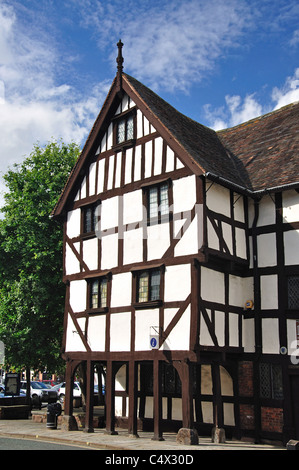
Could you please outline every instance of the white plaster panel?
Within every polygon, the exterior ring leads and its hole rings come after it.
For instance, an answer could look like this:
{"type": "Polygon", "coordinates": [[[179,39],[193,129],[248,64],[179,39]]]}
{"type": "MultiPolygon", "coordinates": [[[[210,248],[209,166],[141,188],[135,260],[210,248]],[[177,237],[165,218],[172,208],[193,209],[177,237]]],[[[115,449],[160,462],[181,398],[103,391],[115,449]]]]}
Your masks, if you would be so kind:
{"type": "Polygon", "coordinates": [[[142,161],[141,154],[141,149],[142,149],[141,145],[137,145],[135,149],[135,158],[134,177],[134,181],[139,181],[141,178],[141,159],[142,161]]]}
{"type": "Polygon", "coordinates": [[[88,331],[87,337],[88,339],[88,343],[92,351],[105,351],[106,324],[106,315],[100,315],[96,316],[89,316],[88,331]]]}
{"type": "Polygon", "coordinates": [[[143,218],[142,192],[142,189],[123,194],[123,224],[133,224],[139,222],[144,219],[143,218]]]}
{"type": "Polygon", "coordinates": [[[232,347],[238,347],[239,345],[239,317],[237,314],[229,313],[229,346],[232,347]]]}
{"type": "Polygon", "coordinates": [[[131,183],[132,179],[132,160],[133,150],[134,149],[130,148],[126,150],[125,169],[125,184],[127,184],[131,183]]]}
{"type": "Polygon", "coordinates": [[[160,259],[163,255],[169,246],[170,242],[169,223],[162,224],[158,224],[147,227],[147,238],[148,244],[147,242],[148,252],[148,260],[156,259],[160,259]]]}
{"type": "MultiPolygon", "coordinates": [[[[214,346],[214,343],[211,337],[205,320],[202,314],[200,314],[200,325],[199,344],[201,345],[210,346],[214,346]]],[[[211,313],[208,309],[207,312],[209,319],[211,319],[211,313]]]]}
{"type": "MultiPolygon", "coordinates": [[[[65,267],[66,275],[74,274],[80,272],[80,264],[77,258],[73,252],[67,242],[65,252],[65,267]]],[[[79,244],[75,244],[75,249],[76,247],[79,249],[81,244],[77,243],[79,244]]]]}
{"type": "MultiPolygon", "coordinates": [[[[67,325],[66,336],[66,352],[71,351],[77,351],[86,352],[86,349],[79,335],[70,315],[68,315],[67,325]]],[[[86,319],[84,318],[79,318],[78,323],[80,327],[83,332],[85,331],[86,319]]]]}
{"type": "Polygon", "coordinates": [[[184,166],[183,162],[178,158],[176,158],[176,168],[179,169],[183,168],[184,166]]]}
{"type": "Polygon", "coordinates": [[[253,278],[243,278],[231,275],[229,277],[229,304],[240,307],[244,307],[246,301],[251,300],[253,301],[254,296],[253,287],[253,278]]]}
{"type": "Polygon", "coordinates": [[[225,313],[220,311],[215,311],[215,333],[218,343],[219,346],[224,346],[225,344],[225,313]]]}
{"type": "Polygon", "coordinates": [[[276,215],[275,204],[272,199],[269,195],[265,195],[262,199],[259,205],[259,216],[257,222],[257,226],[263,226],[273,224],[275,224],[276,219],[276,215]]]}
{"type": "Polygon", "coordinates": [[[199,226],[198,215],[195,215],[194,219],[186,231],[185,231],[180,240],[175,247],[174,252],[174,256],[181,256],[190,254],[194,254],[198,253],[199,247],[203,244],[199,242],[199,237],[201,233],[199,230],[199,226]]]}
{"type": "Polygon", "coordinates": [[[244,352],[254,352],[255,350],[255,334],[254,319],[250,318],[250,319],[243,318],[242,325],[242,340],[243,344],[242,345],[244,349],[244,352]]]}
{"type": "Polygon", "coordinates": [[[284,233],[284,243],[285,259],[285,263],[286,265],[290,265],[299,264],[299,230],[292,230],[284,233]]]}
{"type": "Polygon", "coordinates": [[[161,174],[162,170],[162,156],[163,140],[160,136],[159,138],[156,138],[154,142],[155,148],[155,152],[154,171],[154,175],[158,175],[161,174]]]}
{"type": "Polygon", "coordinates": [[[148,135],[150,132],[150,124],[148,120],[145,116],[143,116],[144,124],[144,136],[148,135]]]}
{"type": "Polygon", "coordinates": [[[85,280],[75,280],[70,282],[70,305],[73,311],[76,312],[80,312],[85,310],[86,308],[87,288],[87,284],[85,280]]]}
{"type": "Polygon", "coordinates": [[[125,232],[123,237],[124,241],[123,254],[123,260],[124,264],[130,264],[140,262],[142,262],[143,258],[143,229],[130,230],[125,232]]]}
{"type": "Polygon", "coordinates": [[[189,264],[184,264],[182,265],[167,266],[165,272],[165,301],[168,302],[168,301],[185,300],[191,292],[191,268],[189,264]]]}
{"type": "Polygon", "coordinates": [[[118,216],[119,202],[119,198],[120,197],[116,196],[111,198],[103,200],[101,206],[101,229],[103,230],[116,227],[118,226],[118,216]]]}
{"type": "Polygon", "coordinates": [[[180,398],[172,398],[172,407],[171,405],[172,410],[171,417],[173,420],[177,420],[181,421],[182,419],[182,399],[180,398]]]}
{"type": "Polygon", "coordinates": [[[234,193],[234,217],[237,221],[244,222],[245,222],[244,205],[244,201],[243,197],[238,194],[239,193],[234,193]]]}
{"type": "Polygon", "coordinates": [[[98,193],[99,195],[102,191],[103,192],[104,185],[105,169],[105,159],[103,159],[98,162],[98,193]]]}
{"type": "Polygon", "coordinates": [[[131,333],[131,312],[121,312],[123,313],[112,314],[110,318],[110,351],[130,351],[131,333]]]}
{"type": "Polygon", "coordinates": [[[83,242],[83,259],[84,261],[87,265],[90,270],[94,270],[98,268],[98,239],[96,238],[91,238],[93,239],[85,240],[83,242]]]}
{"type": "MultiPolygon", "coordinates": [[[[190,306],[188,306],[176,325],[172,330],[163,344],[161,350],[189,350],[190,346],[190,306]]],[[[172,309],[165,309],[164,316],[165,329],[172,319],[173,317],[173,312],[171,312],[172,309]]]]}
{"type": "Polygon", "coordinates": [[[137,310],[135,313],[135,350],[137,351],[150,350],[150,340],[149,342],[150,334],[150,327],[159,325],[159,309],[150,309],[146,310],[137,310]]]}
{"type": "Polygon", "coordinates": [[[121,172],[122,158],[122,154],[121,152],[117,152],[115,157],[116,159],[115,163],[116,167],[115,178],[115,188],[116,188],[120,187],[121,183],[121,172]]]}
{"type": "Polygon", "coordinates": [[[94,195],[95,193],[95,189],[96,171],[96,164],[95,162],[91,164],[89,170],[89,195],[94,195]]]}
{"type": "Polygon", "coordinates": [[[212,301],[222,303],[224,303],[225,299],[224,290],[224,274],[213,270],[208,268],[202,267],[201,272],[201,295],[204,300],[212,301]]]}
{"type": "Polygon", "coordinates": [[[109,161],[108,174],[107,189],[109,190],[113,188],[113,182],[114,170],[115,156],[114,154],[110,156],[108,160],[109,161]]]}
{"type": "Polygon", "coordinates": [[[247,253],[246,236],[245,231],[244,229],[236,228],[235,232],[236,242],[236,255],[241,258],[246,259],[247,259],[247,253]]]}
{"type": "Polygon", "coordinates": [[[143,117],[142,113],[138,108],[137,113],[137,139],[143,137],[143,117]]]}
{"type": "Polygon", "coordinates": [[[107,133],[107,149],[111,149],[113,144],[113,124],[112,122],[109,126],[107,133]]]}
{"type": "Polygon", "coordinates": [[[279,337],[279,330],[278,319],[272,318],[267,319],[263,318],[262,321],[262,348],[264,354],[278,354],[280,346],[279,337]]]}
{"type": "Polygon", "coordinates": [[[258,261],[258,267],[276,266],[277,262],[276,249],[276,236],[274,232],[269,234],[262,234],[257,237],[258,261]]]}
{"type": "Polygon", "coordinates": [[[74,209],[76,210],[69,211],[67,214],[67,224],[66,233],[69,238],[71,238],[76,237],[80,235],[81,223],[81,209],[74,209]]]}
{"type": "Polygon", "coordinates": [[[207,197],[207,207],[213,211],[230,217],[230,191],[226,188],[214,183],[210,186],[208,186],[207,197]]]}
{"type": "Polygon", "coordinates": [[[296,360],[295,364],[299,363],[297,351],[299,346],[297,342],[296,320],[292,319],[287,319],[287,341],[288,354],[292,356],[293,360],[296,360]]]}
{"type": "Polygon", "coordinates": [[[86,175],[83,179],[83,180],[81,184],[81,199],[84,199],[86,196],[86,175]]]}
{"type": "Polygon", "coordinates": [[[232,229],[231,225],[224,222],[222,222],[222,232],[224,240],[231,255],[233,254],[232,237],[232,229]]]}
{"type": "Polygon", "coordinates": [[[129,273],[125,273],[117,274],[113,275],[112,283],[111,302],[111,307],[119,307],[126,306],[131,304],[132,280],[132,275],[129,271],[129,273]]]}
{"type": "Polygon", "coordinates": [[[285,192],[282,193],[283,201],[283,220],[285,223],[289,223],[299,221],[299,197],[298,193],[294,190],[285,192]]]}
{"type": "Polygon", "coordinates": [[[203,422],[206,423],[212,423],[214,422],[213,415],[214,417],[213,404],[210,402],[203,402],[203,400],[201,404],[202,408],[203,422]]]}
{"type": "Polygon", "coordinates": [[[261,308],[264,309],[277,309],[278,307],[278,292],[277,283],[278,285],[277,275],[270,275],[266,276],[261,276],[261,308]]]}
{"type": "Polygon", "coordinates": [[[169,172],[174,171],[174,153],[172,149],[169,149],[171,148],[167,146],[166,153],[166,172],[169,172]]]}
{"type": "Polygon", "coordinates": [[[207,221],[207,225],[208,243],[208,247],[219,251],[220,247],[219,242],[219,238],[216,232],[209,219],[207,221]]]}
{"type": "Polygon", "coordinates": [[[181,212],[187,211],[191,210],[196,202],[196,194],[195,175],[194,175],[179,179],[173,181],[173,208],[174,214],[181,212]]]}
{"type": "Polygon", "coordinates": [[[102,245],[101,264],[101,268],[102,270],[111,268],[117,266],[118,262],[118,234],[111,234],[113,235],[109,235],[102,237],[102,245]]]}
{"type": "Polygon", "coordinates": [[[152,141],[148,141],[150,142],[146,142],[145,147],[145,178],[149,177],[151,176],[152,162],[152,141]]]}
{"type": "Polygon", "coordinates": [[[224,421],[224,425],[231,426],[235,426],[234,408],[234,404],[232,403],[223,403],[223,409],[224,421]]]}

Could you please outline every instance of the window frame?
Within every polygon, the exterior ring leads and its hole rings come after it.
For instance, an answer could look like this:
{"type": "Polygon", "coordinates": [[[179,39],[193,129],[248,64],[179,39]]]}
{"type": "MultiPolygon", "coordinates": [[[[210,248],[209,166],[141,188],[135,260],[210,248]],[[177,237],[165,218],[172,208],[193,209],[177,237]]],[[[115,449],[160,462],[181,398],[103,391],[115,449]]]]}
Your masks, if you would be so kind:
{"type": "Polygon", "coordinates": [[[294,312],[299,311],[299,291],[298,294],[298,305],[294,306],[291,305],[292,301],[292,300],[290,297],[290,287],[289,283],[292,278],[296,278],[298,281],[299,284],[299,274],[295,273],[297,274],[292,274],[288,275],[286,280],[287,302],[287,310],[290,312],[294,312]]]}
{"type": "Polygon", "coordinates": [[[163,305],[164,289],[164,274],[165,268],[163,264],[158,266],[145,266],[141,269],[135,270],[133,273],[133,300],[132,304],[135,309],[155,308],[163,305]],[[149,282],[148,283],[147,296],[146,300],[141,301],[139,295],[140,278],[143,273],[147,273],[149,282]],[[153,278],[153,274],[159,272],[159,293],[158,298],[151,298],[151,290],[153,286],[152,282],[153,278]]]}
{"type": "Polygon", "coordinates": [[[147,215],[147,224],[148,226],[170,222],[173,216],[172,211],[172,183],[170,179],[166,179],[168,180],[159,181],[153,184],[147,185],[143,187],[144,193],[144,206],[146,207],[147,215]],[[158,200],[157,203],[157,215],[151,216],[151,200],[150,202],[151,193],[150,195],[152,189],[157,189],[158,200]],[[162,213],[161,208],[162,210],[161,188],[165,187],[166,187],[167,197],[167,213],[162,213]]]}
{"type": "Polygon", "coordinates": [[[113,119],[114,124],[113,127],[113,150],[121,150],[130,147],[134,145],[136,141],[136,108],[131,108],[117,115],[113,119]],[[124,140],[118,142],[118,128],[119,124],[124,121],[125,123],[125,136],[124,140]],[[128,130],[128,122],[132,117],[133,123],[133,129],[132,136],[127,136],[128,130]]]}
{"type": "Polygon", "coordinates": [[[260,399],[269,402],[275,401],[275,402],[284,400],[284,396],[283,379],[282,367],[280,363],[264,361],[259,362],[259,381],[260,385],[259,393],[260,399]],[[262,390],[262,380],[269,380],[269,386],[270,396],[263,395],[262,390]],[[277,394],[279,394],[279,391],[275,382],[275,375],[279,370],[281,383],[279,384],[281,387],[281,396],[277,398],[277,394]],[[265,367],[263,371],[262,372],[262,367],[265,367]],[[264,377],[261,377],[263,373],[264,377]],[[276,373],[275,371],[276,368],[276,373]]]}
{"type": "Polygon", "coordinates": [[[81,235],[84,237],[95,236],[96,227],[97,221],[97,211],[99,203],[92,203],[94,204],[89,204],[82,207],[81,208],[81,235]],[[91,225],[90,230],[86,230],[86,217],[87,213],[90,209],[92,211],[91,218],[91,225]]]}
{"type": "Polygon", "coordinates": [[[87,307],[86,311],[90,314],[107,313],[110,307],[110,303],[111,281],[111,273],[99,276],[86,279],[87,283],[87,307]],[[92,287],[94,283],[98,283],[98,293],[97,291],[98,298],[97,307],[93,307],[93,302],[92,297],[93,293],[92,291],[92,287]],[[101,299],[101,285],[105,280],[106,286],[106,305],[102,306],[101,299]]]}

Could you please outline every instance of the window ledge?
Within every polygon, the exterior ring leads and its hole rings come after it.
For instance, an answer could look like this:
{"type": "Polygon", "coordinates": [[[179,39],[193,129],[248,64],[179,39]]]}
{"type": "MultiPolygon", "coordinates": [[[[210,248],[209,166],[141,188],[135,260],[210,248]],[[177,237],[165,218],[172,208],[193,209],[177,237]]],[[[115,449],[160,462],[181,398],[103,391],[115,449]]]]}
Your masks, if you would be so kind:
{"type": "Polygon", "coordinates": [[[121,151],[127,148],[129,148],[135,145],[136,141],[136,139],[131,139],[119,143],[112,146],[112,150],[117,151],[121,151]]]}
{"type": "Polygon", "coordinates": [[[108,311],[108,307],[100,307],[102,308],[87,309],[86,312],[87,313],[90,315],[94,315],[107,313],[108,311]]]}
{"type": "Polygon", "coordinates": [[[136,309],[142,309],[157,308],[163,305],[162,299],[161,301],[159,298],[159,300],[143,302],[136,302],[131,305],[136,309]]]}

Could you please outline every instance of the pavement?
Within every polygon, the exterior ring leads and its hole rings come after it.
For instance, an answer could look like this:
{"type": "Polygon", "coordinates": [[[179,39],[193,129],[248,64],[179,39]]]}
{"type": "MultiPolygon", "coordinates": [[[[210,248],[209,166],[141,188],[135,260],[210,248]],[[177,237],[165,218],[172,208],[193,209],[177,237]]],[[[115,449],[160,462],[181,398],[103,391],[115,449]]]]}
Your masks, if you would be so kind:
{"type": "Polygon", "coordinates": [[[167,453],[175,451],[175,453],[186,453],[186,451],[192,451],[192,455],[196,455],[198,451],[202,450],[209,451],[225,450],[232,451],[269,451],[286,450],[286,447],[268,444],[255,444],[251,442],[247,442],[232,440],[228,440],[223,443],[213,443],[210,437],[203,437],[199,436],[199,443],[195,445],[184,445],[176,442],[177,433],[163,433],[164,441],[157,441],[152,439],[154,433],[138,431],[138,437],[129,435],[126,429],[116,429],[118,435],[111,435],[106,433],[105,429],[101,429],[97,428],[91,433],[84,432],[83,430],[69,431],[62,430],[58,422],[57,429],[48,428],[46,423],[39,423],[30,418],[28,419],[0,419],[0,436],[46,441],[81,446],[90,449],[94,449],[110,451],[147,451],[150,453],[167,453]]]}

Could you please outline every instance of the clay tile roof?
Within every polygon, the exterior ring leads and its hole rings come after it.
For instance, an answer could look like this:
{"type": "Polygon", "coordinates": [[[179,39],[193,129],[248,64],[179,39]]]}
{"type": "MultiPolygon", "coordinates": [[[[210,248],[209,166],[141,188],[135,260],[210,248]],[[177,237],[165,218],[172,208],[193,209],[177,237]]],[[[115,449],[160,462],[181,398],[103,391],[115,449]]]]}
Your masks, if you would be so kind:
{"type": "Polygon", "coordinates": [[[204,172],[214,174],[251,191],[255,191],[294,183],[299,181],[299,102],[285,107],[232,128],[216,132],[202,125],[182,114],[162,99],[151,90],[129,75],[123,74],[135,90],[158,118],[197,163],[204,172]]]}
{"type": "Polygon", "coordinates": [[[217,134],[224,147],[234,156],[239,160],[247,174],[254,191],[295,183],[299,181],[299,102],[297,102],[232,128],[218,132],[217,134]]]}

